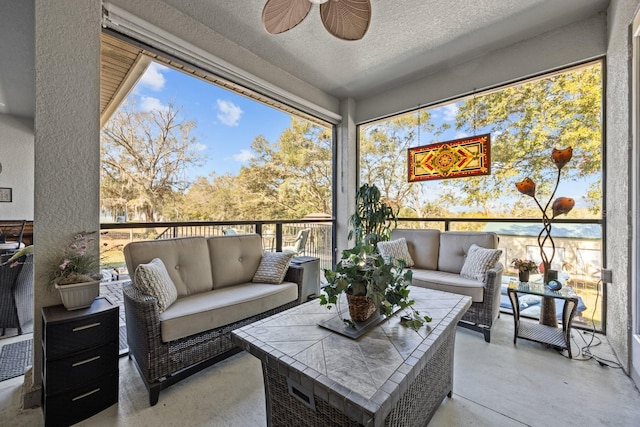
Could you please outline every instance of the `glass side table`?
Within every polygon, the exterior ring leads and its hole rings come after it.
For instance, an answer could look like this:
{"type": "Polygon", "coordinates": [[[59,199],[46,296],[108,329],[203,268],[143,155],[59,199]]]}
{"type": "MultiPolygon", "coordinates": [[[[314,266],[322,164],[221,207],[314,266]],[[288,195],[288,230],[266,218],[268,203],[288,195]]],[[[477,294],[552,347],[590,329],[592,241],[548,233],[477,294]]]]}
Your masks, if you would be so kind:
{"type": "Polygon", "coordinates": [[[519,337],[520,338],[545,344],[563,350],[567,350],[569,358],[572,358],[570,338],[571,334],[571,325],[578,303],[578,297],[571,287],[564,286],[558,291],[551,290],[541,283],[529,282],[514,282],[509,284],[508,295],[513,309],[514,325],[514,345],[519,337]],[[538,323],[521,319],[520,314],[519,294],[525,294],[536,295],[542,297],[540,318],[538,323]],[[561,328],[558,327],[555,309],[555,299],[563,299],[564,303],[561,328]]]}

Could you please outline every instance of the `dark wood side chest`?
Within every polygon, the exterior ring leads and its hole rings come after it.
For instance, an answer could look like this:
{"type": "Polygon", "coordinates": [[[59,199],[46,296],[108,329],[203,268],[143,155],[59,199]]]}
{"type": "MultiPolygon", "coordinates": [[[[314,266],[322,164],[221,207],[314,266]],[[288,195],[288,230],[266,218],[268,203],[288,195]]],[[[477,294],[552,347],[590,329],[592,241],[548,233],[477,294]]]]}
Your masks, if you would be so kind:
{"type": "Polygon", "coordinates": [[[89,308],[72,311],[68,311],[61,305],[42,308],[42,341],[43,361],[42,366],[43,406],[45,426],[59,426],[75,424],[105,409],[118,401],[118,357],[119,351],[118,330],[119,324],[118,307],[104,297],[98,297],[89,308]]]}

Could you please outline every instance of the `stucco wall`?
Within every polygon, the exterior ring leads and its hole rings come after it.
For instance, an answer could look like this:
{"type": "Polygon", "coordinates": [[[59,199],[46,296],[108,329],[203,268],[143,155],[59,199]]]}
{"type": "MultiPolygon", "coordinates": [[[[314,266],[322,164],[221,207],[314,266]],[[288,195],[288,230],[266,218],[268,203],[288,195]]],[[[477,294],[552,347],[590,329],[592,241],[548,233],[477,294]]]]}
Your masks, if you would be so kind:
{"type": "Polygon", "coordinates": [[[543,34],[505,48],[494,51],[464,63],[454,65],[440,72],[431,74],[404,86],[357,101],[356,123],[362,123],[403,111],[438,102],[486,88],[493,87],[574,63],[604,55],[606,51],[606,15],[600,14],[593,17],[543,34]]]}
{"type": "Polygon", "coordinates": [[[0,187],[7,187],[12,188],[12,202],[0,202],[0,220],[16,220],[20,219],[33,220],[34,212],[34,142],[33,118],[21,117],[4,114],[0,114],[0,161],[2,168],[0,175],[0,187]]]}
{"type": "Polygon", "coordinates": [[[48,266],[52,264],[51,254],[68,243],[70,238],[79,231],[99,230],[99,179],[100,163],[99,140],[99,106],[101,1],[51,0],[35,0],[35,74],[36,94],[35,127],[35,193],[34,236],[37,243],[35,247],[34,344],[33,387],[24,400],[28,406],[30,397],[37,396],[40,383],[41,361],[41,307],[57,304],[61,301],[57,292],[48,291],[47,285],[48,266]]]}
{"type": "Polygon", "coordinates": [[[631,100],[631,48],[630,27],[635,12],[640,2],[636,0],[612,0],[609,11],[607,60],[606,129],[607,147],[606,151],[607,161],[607,239],[606,243],[608,268],[613,269],[613,283],[607,286],[607,337],[626,372],[629,372],[629,354],[631,290],[631,223],[630,189],[631,120],[630,104],[631,100]]]}

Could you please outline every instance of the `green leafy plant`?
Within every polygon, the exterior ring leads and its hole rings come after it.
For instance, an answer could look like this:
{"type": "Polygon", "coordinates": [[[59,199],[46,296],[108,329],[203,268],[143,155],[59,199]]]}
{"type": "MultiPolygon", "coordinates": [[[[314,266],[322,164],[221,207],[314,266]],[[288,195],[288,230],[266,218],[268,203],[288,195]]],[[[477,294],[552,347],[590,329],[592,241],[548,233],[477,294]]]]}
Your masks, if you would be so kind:
{"type": "Polygon", "coordinates": [[[405,269],[404,261],[386,260],[377,253],[374,246],[370,244],[365,244],[343,251],[342,256],[336,266],[335,270],[325,269],[325,274],[328,284],[323,288],[323,292],[320,296],[320,305],[326,305],[329,310],[336,304],[341,319],[349,326],[355,326],[350,319],[344,319],[341,314],[340,303],[340,295],[344,293],[356,296],[366,296],[371,299],[380,313],[390,316],[404,309],[410,309],[410,314],[404,324],[416,330],[426,322],[431,322],[430,316],[423,316],[411,306],[415,303],[410,299],[408,286],[412,279],[412,271],[405,269]]]}
{"type": "Polygon", "coordinates": [[[397,217],[391,206],[381,200],[381,194],[379,189],[373,184],[364,184],[358,190],[356,194],[356,201],[355,212],[349,219],[349,223],[353,226],[348,235],[349,241],[355,236],[355,245],[373,245],[375,251],[377,250],[376,246],[379,241],[386,241],[390,239],[391,231],[397,224],[397,217]]]}

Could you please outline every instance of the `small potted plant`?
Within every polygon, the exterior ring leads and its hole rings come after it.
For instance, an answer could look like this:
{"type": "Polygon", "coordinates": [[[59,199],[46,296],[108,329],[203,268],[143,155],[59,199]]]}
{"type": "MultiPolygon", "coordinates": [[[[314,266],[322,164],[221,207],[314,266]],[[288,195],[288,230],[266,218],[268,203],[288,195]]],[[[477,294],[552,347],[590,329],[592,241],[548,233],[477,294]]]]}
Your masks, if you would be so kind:
{"type": "Polygon", "coordinates": [[[323,288],[323,292],[320,296],[320,304],[325,305],[330,309],[333,305],[337,306],[339,317],[349,326],[355,326],[354,322],[363,322],[376,312],[389,316],[402,309],[409,308],[410,314],[404,323],[408,326],[417,330],[426,322],[432,321],[430,317],[422,315],[412,307],[414,301],[409,298],[409,291],[408,287],[411,283],[412,271],[405,269],[404,261],[386,261],[375,250],[374,245],[365,244],[343,251],[341,260],[336,264],[335,270],[325,269],[325,274],[328,284],[323,288]],[[342,293],[346,294],[349,307],[350,319],[343,318],[340,306],[340,297],[342,293]]]}
{"type": "Polygon", "coordinates": [[[531,272],[536,273],[538,272],[538,267],[534,261],[527,259],[514,258],[511,264],[514,268],[518,270],[520,282],[529,282],[529,277],[531,272]]]}
{"type": "Polygon", "coordinates": [[[50,275],[50,284],[60,292],[63,304],[67,310],[72,310],[89,307],[99,294],[100,262],[98,253],[90,249],[96,240],[95,236],[97,232],[93,232],[82,232],[75,235],[71,243],[66,246],[53,263],[50,275]]]}

